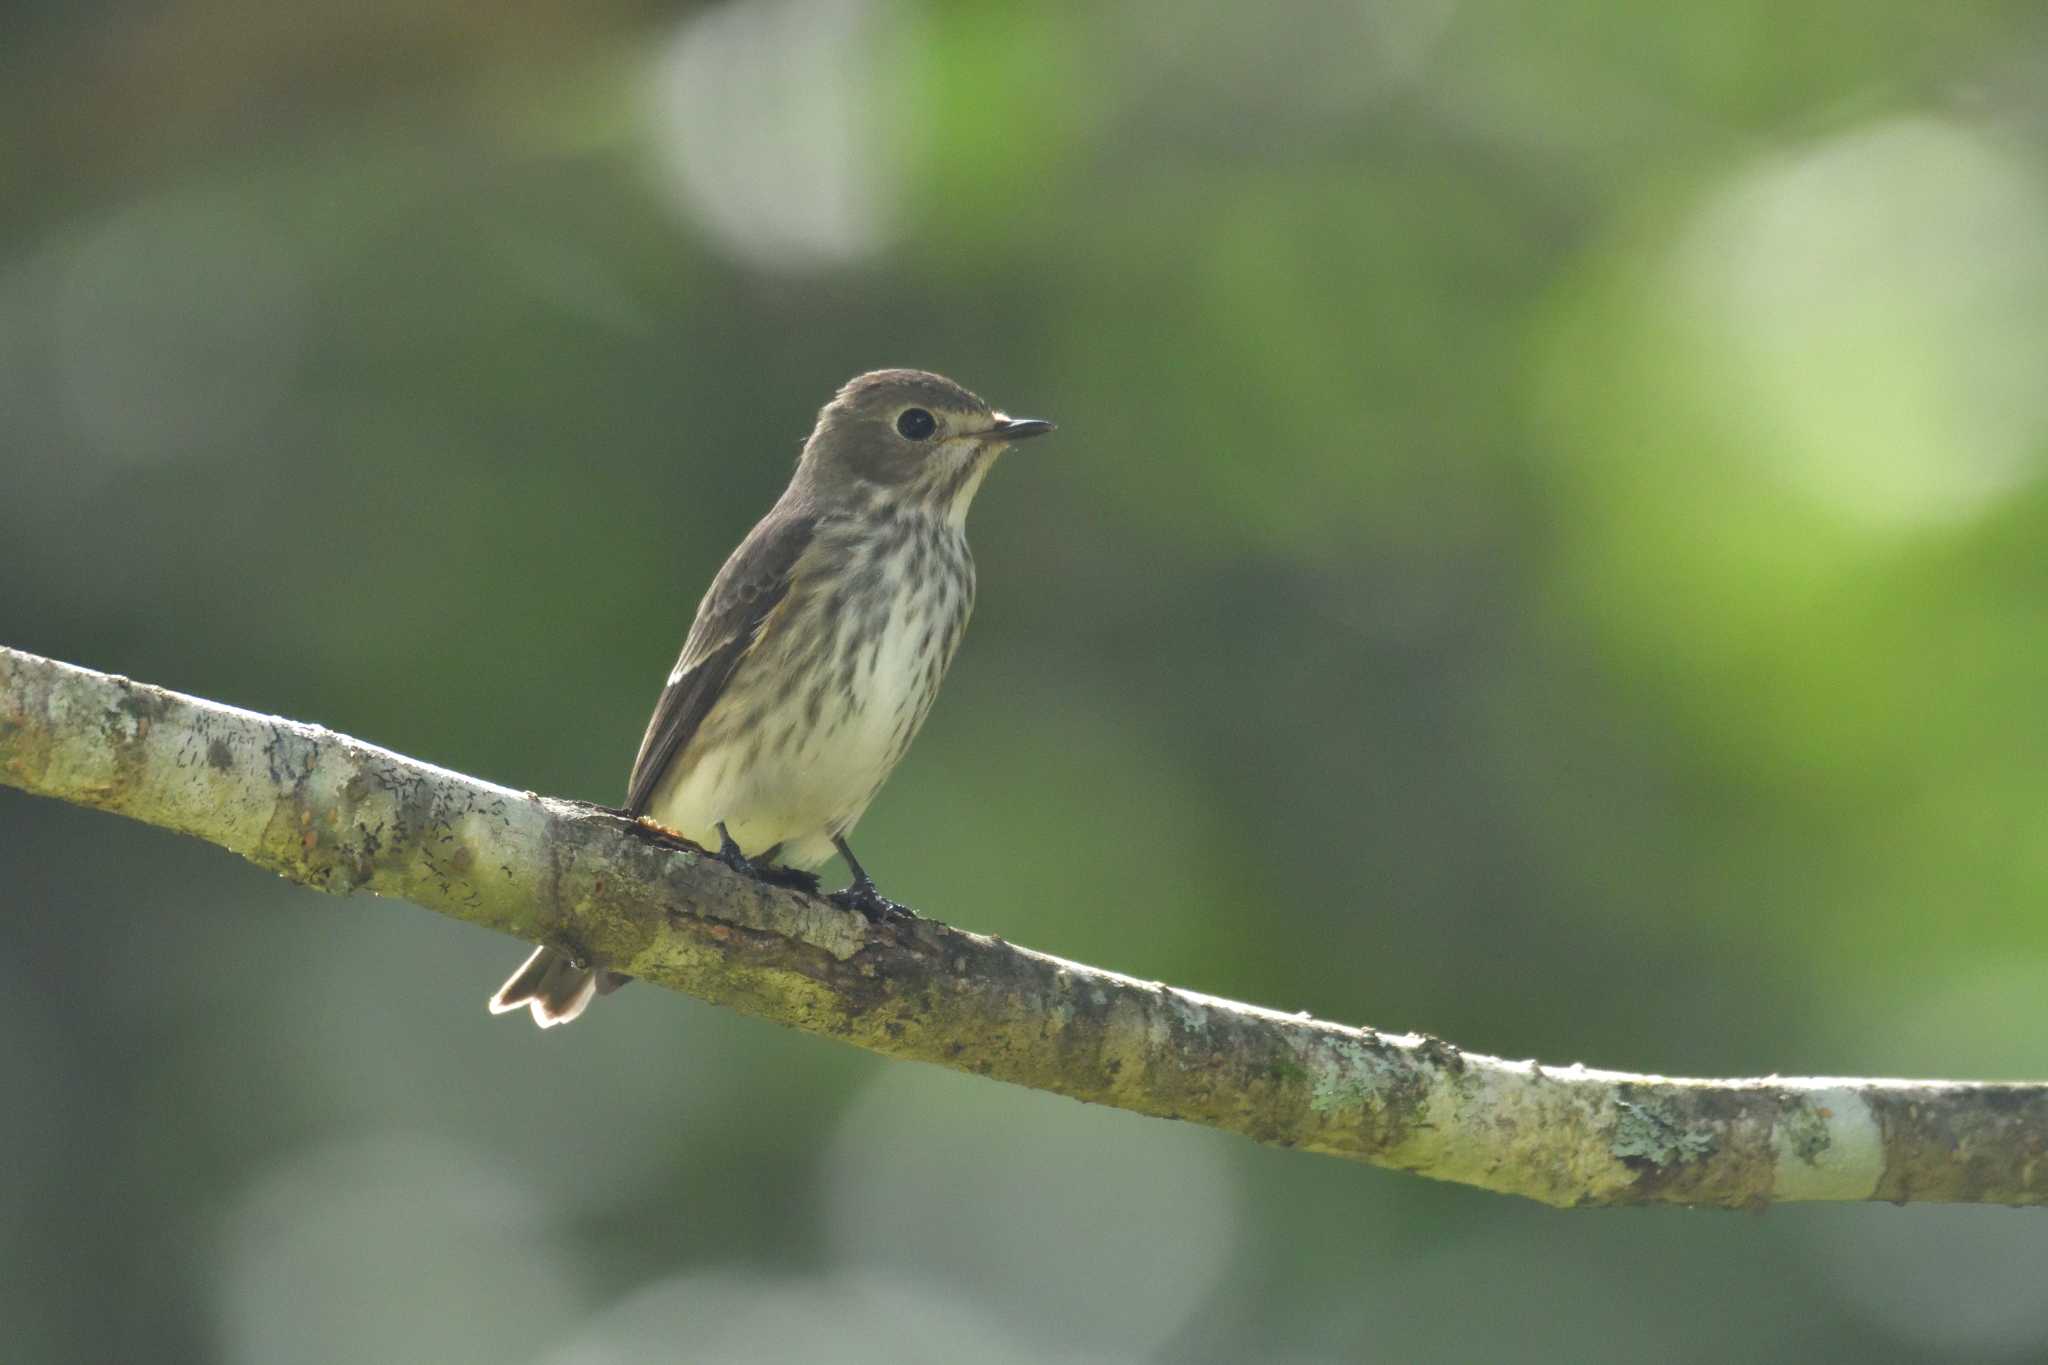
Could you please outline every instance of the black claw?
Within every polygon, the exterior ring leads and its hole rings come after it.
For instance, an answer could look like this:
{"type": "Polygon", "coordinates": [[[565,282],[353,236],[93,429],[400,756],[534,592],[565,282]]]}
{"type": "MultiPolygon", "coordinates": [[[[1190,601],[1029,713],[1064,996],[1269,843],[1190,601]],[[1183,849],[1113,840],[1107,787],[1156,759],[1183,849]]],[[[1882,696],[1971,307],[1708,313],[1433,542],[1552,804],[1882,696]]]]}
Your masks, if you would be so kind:
{"type": "Polygon", "coordinates": [[[747,858],[731,838],[723,821],[715,826],[720,836],[720,846],[714,857],[734,872],[760,882],[813,894],[819,891],[819,879],[816,874],[798,869],[779,866],[771,861],[778,853],[780,844],[768,850],[759,862],[747,858]]]}
{"type": "Polygon", "coordinates": [[[756,876],[764,882],[814,895],[819,893],[820,880],[817,874],[799,869],[778,866],[756,867],[756,876]]]}
{"type": "Polygon", "coordinates": [[[871,880],[863,877],[844,889],[830,894],[827,899],[844,909],[858,911],[873,923],[906,922],[917,918],[912,910],[881,895],[871,880]]]}
{"type": "Polygon", "coordinates": [[[731,839],[724,822],[720,821],[716,826],[720,839],[720,847],[714,856],[732,871],[748,878],[762,880],[762,873],[743,853],[737,844],[731,839]]]}
{"type": "Polygon", "coordinates": [[[873,880],[854,855],[843,836],[834,836],[833,844],[855,878],[851,885],[826,897],[841,908],[858,911],[873,923],[914,920],[917,916],[909,908],[881,896],[873,880]]]}

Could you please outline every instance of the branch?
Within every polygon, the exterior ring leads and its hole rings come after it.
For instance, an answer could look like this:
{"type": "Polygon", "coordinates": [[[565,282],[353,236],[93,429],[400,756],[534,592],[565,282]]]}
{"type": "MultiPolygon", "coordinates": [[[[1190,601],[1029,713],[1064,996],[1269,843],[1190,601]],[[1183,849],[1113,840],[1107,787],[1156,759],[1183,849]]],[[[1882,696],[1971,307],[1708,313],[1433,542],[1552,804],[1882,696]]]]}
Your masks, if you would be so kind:
{"type": "Polygon", "coordinates": [[[545,941],[705,1000],[894,1057],[921,1060],[1082,1099],[1565,1206],[1671,1203],[1756,1208],[1783,1201],[1872,1199],[2036,1205],[2048,1201],[2048,1085],[1845,1079],[1688,1080],[1541,1065],[1476,1055],[1427,1036],[1382,1034],[1227,1001],[1072,963],[929,920],[876,926],[819,898],[742,879],[702,853],[661,840],[604,808],[515,792],[333,733],[0,648],[0,783],[203,838],[293,881],[333,893],[392,896],[530,941],[545,941]]]}

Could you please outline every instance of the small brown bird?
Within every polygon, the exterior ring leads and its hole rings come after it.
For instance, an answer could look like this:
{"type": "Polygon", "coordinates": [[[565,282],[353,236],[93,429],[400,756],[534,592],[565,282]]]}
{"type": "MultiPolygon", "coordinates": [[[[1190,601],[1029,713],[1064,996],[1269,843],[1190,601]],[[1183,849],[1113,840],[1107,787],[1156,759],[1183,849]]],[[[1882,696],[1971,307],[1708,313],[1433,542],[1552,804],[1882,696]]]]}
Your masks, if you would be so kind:
{"type": "MultiPolygon", "coordinates": [[[[737,870],[808,869],[840,853],[854,881],[834,898],[875,918],[902,911],[880,895],[845,840],[922,726],[975,602],[975,570],[964,532],[967,510],[993,462],[1011,443],[1054,430],[1048,421],[1008,417],[948,378],[897,368],[864,374],[847,383],[821,411],[786,492],[726,561],[704,598],[646,731],[629,779],[626,810],[712,849],[737,870]]],[[[526,1007],[543,1028],[576,1019],[592,998],[628,980],[543,945],[488,1002],[494,1014],[526,1007]]]]}

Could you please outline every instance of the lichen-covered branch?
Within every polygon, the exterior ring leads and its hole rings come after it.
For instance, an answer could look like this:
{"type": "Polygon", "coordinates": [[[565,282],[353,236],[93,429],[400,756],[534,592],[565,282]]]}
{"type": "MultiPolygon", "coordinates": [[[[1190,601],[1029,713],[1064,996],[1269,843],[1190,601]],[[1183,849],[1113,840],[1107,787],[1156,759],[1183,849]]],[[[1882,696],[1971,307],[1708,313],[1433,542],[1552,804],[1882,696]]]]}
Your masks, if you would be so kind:
{"type": "Polygon", "coordinates": [[[1842,1079],[1691,1080],[1546,1066],[1473,1054],[1426,1036],[1389,1034],[1270,1011],[1072,963],[929,920],[874,925],[819,898],[744,880],[698,852],[668,843],[602,808],[505,789],[333,733],[0,648],[0,783],[198,836],[291,880],[331,892],[390,895],[530,941],[550,941],[654,983],[893,1057],[921,1060],[1128,1110],[1205,1124],[1250,1137],[1569,1206],[1668,1203],[1752,1208],[1790,1200],[1936,1201],[2034,1205],[2048,1201],[2048,1085],[1842,1079]]]}

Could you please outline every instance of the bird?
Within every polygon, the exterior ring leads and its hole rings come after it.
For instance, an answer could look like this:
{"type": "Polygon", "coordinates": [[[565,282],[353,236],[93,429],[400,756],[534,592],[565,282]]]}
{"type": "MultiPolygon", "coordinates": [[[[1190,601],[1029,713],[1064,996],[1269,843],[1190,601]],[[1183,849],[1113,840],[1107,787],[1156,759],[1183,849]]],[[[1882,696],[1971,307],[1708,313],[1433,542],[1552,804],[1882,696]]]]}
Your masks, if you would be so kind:
{"type": "MultiPolygon", "coordinates": [[[[976,576],[965,533],[967,512],[991,467],[1010,445],[1054,431],[1052,421],[1008,416],[949,378],[917,369],[882,369],[850,379],[819,412],[786,490],[728,558],[701,600],[679,657],[659,696],[630,772],[623,814],[711,850],[738,872],[817,884],[806,871],[839,854],[853,881],[832,899],[877,921],[909,913],[882,895],[849,846],[848,837],[921,728],[975,605],[976,576]]],[[[488,1002],[492,1014],[527,1008],[542,1029],[569,1022],[630,977],[583,961],[561,947],[541,945],[488,1002]]]]}

